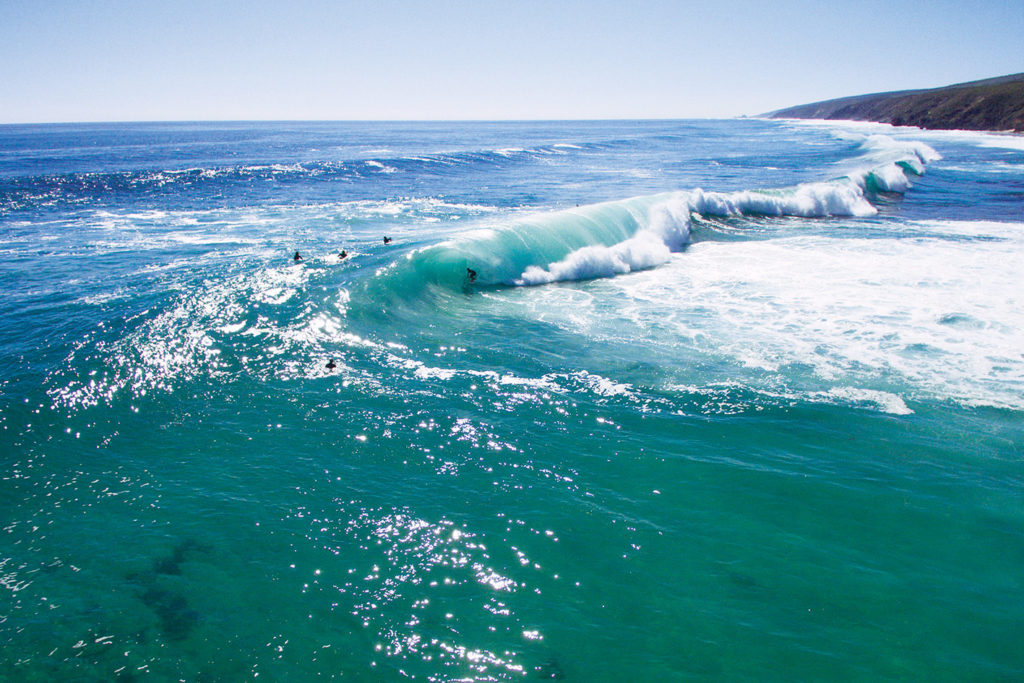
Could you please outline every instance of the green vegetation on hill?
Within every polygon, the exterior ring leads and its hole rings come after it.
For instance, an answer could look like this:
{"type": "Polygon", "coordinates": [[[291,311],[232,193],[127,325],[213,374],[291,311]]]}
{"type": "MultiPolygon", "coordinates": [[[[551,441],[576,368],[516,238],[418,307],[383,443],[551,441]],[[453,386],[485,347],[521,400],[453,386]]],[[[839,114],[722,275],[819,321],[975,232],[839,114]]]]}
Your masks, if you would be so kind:
{"type": "Polygon", "coordinates": [[[871,94],[832,100],[797,106],[769,113],[771,118],[800,118],[861,120],[934,129],[956,129],[1024,132],[1024,73],[932,89],[871,94]]]}

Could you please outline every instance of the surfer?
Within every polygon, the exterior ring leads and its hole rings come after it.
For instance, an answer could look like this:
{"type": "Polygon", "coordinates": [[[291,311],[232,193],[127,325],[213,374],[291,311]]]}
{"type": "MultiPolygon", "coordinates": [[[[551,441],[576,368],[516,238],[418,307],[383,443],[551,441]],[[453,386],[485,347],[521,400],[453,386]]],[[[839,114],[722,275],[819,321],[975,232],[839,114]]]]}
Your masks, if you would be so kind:
{"type": "Polygon", "coordinates": [[[331,358],[326,365],[326,369],[333,371],[337,366],[334,359],[332,358],[331,358]]]}
{"type": "Polygon", "coordinates": [[[391,242],[392,240],[393,239],[385,235],[383,238],[384,245],[385,244],[387,244],[391,242]]]}
{"type": "Polygon", "coordinates": [[[339,259],[344,259],[348,256],[347,252],[343,249],[339,254],[339,259]]]}
{"type": "Polygon", "coordinates": [[[476,271],[472,269],[467,267],[467,273],[470,284],[476,281],[477,275],[476,271]]]}
{"type": "Polygon", "coordinates": [[[297,263],[302,261],[303,260],[299,252],[297,250],[293,258],[293,261],[297,263]]]}

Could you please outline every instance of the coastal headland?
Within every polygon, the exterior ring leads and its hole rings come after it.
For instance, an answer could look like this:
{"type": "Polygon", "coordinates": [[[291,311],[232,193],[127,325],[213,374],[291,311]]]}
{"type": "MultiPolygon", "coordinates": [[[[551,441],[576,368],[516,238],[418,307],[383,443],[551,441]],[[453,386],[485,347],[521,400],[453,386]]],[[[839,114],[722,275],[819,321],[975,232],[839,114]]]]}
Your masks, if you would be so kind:
{"type": "Polygon", "coordinates": [[[764,115],[771,118],[783,118],[857,120],[912,126],[929,129],[951,129],[1024,132],[1024,73],[952,85],[939,88],[879,93],[847,97],[797,106],[771,112],[764,115]]]}

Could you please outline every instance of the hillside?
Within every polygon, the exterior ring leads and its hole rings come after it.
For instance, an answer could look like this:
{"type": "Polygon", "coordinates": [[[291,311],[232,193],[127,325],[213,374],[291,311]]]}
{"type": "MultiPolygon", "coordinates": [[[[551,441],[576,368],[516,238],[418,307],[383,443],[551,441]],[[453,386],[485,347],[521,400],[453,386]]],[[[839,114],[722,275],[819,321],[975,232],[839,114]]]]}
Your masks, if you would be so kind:
{"type": "Polygon", "coordinates": [[[772,118],[799,118],[861,120],[934,129],[952,129],[1024,132],[1024,73],[931,89],[869,94],[802,105],[771,112],[765,115],[772,118]]]}

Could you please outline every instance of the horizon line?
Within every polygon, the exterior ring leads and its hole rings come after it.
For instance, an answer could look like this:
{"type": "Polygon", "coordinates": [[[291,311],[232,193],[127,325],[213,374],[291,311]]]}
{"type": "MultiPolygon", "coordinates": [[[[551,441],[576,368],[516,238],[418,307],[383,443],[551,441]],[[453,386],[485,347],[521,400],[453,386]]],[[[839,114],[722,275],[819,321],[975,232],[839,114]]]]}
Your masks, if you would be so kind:
{"type": "Polygon", "coordinates": [[[556,122],[617,122],[640,121],[682,121],[713,120],[758,119],[766,118],[758,114],[757,115],[668,117],[606,117],[584,118],[526,118],[518,119],[458,118],[416,119],[389,118],[373,119],[356,118],[346,119],[300,119],[237,119],[233,118],[215,119],[162,119],[51,121],[34,121],[0,122],[0,126],[86,125],[139,124],[157,124],[234,123],[533,123],[556,122]]]}

